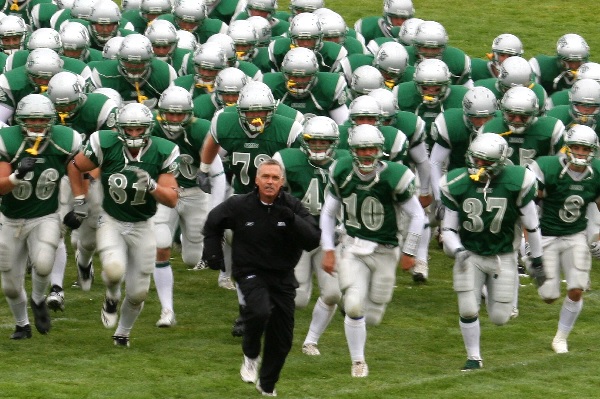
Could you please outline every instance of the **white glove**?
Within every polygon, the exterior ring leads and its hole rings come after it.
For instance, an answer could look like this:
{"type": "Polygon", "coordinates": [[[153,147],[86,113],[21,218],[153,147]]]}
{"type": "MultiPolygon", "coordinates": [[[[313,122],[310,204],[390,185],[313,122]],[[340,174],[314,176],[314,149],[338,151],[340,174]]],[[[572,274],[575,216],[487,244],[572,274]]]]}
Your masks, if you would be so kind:
{"type": "Polygon", "coordinates": [[[590,244],[590,252],[593,257],[597,259],[600,259],[600,241],[597,241],[590,244]]]}
{"type": "Polygon", "coordinates": [[[144,187],[150,193],[156,190],[157,186],[157,184],[155,180],[151,178],[148,172],[142,169],[137,168],[135,171],[136,174],[138,179],[137,183],[140,188],[144,187]]]}

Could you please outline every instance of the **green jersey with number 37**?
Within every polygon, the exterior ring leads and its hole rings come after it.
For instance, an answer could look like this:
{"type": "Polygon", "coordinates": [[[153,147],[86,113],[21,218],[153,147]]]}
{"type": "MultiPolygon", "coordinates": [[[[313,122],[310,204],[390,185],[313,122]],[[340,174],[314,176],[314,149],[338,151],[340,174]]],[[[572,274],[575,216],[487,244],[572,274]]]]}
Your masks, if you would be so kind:
{"type": "Polygon", "coordinates": [[[440,179],[440,186],[443,204],[449,209],[459,213],[459,234],[463,247],[482,256],[490,256],[514,251],[520,241],[521,233],[517,226],[520,215],[520,208],[526,205],[536,197],[537,188],[536,179],[532,172],[520,166],[509,165],[504,168],[499,175],[494,176],[487,186],[485,182],[476,182],[471,179],[467,168],[454,169],[440,179]]]}
{"type": "Polygon", "coordinates": [[[136,168],[142,169],[148,172],[151,178],[158,179],[160,174],[169,173],[177,175],[179,168],[179,149],[173,142],[157,137],[151,137],[147,146],[141,149],[138,157],[134,158],[130,155],[119,138],[117,132],[106,130],[102,130],[92,134],[84,150],[84,155],[102,169],[101,178],[104,194],[104,198],[102,206],[105,212],[117,220],[125,222],[137,222],[147,220],[156,213],[157,203],[153,196],[147,192],[146,187],[139,187],[137,181],[136,168]]]}

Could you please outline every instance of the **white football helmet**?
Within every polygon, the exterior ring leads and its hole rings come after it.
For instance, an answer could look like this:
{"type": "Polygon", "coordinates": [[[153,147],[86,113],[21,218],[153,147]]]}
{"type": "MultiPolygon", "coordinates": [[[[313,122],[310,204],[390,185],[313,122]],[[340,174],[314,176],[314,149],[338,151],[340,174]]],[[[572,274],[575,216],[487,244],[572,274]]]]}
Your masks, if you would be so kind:
{"type": "Polygon", "coordinates": [[[595,62],[586,62],[581,65],[578,69],[576,73],[576,79],[591,79],[595,80],[600,83],[600,64],[595,62]]]}
{"type": "Polygon", "coordinates": [[[117,108],[121,108],[124,105],[122,97],[119,92],[118,92],[114,89],[105,87],[101,87],[94,90],[93,93],[96,93],[101,94],[107,97],[113,101],[116,105],[117,108]]]}
{"type": "Polygon", "coordinates": [[[420,94],[422,95],[423,103],[429,106],[433,106],[438,104],[446,98],[451,81],[451,75],[447,65],[442,61],[434,58],[432,59],[425,59],[418,63],[414,75],[414,81],[420,94]],[[439,90],[427,89],[427,87],[434,87],[439,88],[439,90]],[[433,90],[432,93],[428,91],[433,90]]]}
{"type": "Polygon", "coordinates": [[[207,12],[206,5],[204,2],[196,0],[178,0],[175,4],[173,11],[173,16],[174,14],[176,24],[183,29],[180,22],[183,22],[197,26],[201,24],[207,17],[207,12]]]}
{"type": "Polygon", "coordinates": [[[413,44],[417,54],[421,59],[430,58],[434,58],[441,59],[442,54],[446,47],[448,42],[448,36],[444,27],[439,22],[433,21],[423,21],[418,27],[413,40],[413,44]]]}
{"type": "Polygon", "coordinates": [[[146,146],[150,137],[154,121],[151,110],[146,106],[140,103],[129,103],[118,110],[116,124],[119,138],[127,148],[140,148],[146,146]],[[129,127],[144,127],[144,133],[138,136],[132,136],[125,130],[129,127]]]}
{"type": "Polygon", "coordinates": [[[515,35],[508,33],[498,35],[493,41],[492,46],[492,53],[487,55],[493,63],[499,69],[504,57],[507,56],[521,56],[524,52],[523,45],[520,39],[515,35]]]}
{"type": "Polygon", "coordinates": [[[362,65],[353,71],[350,84],[350,91],[353,98],[367,94],[371,91],[378,88],[384,88],[386,87],[384,78],[381,72],[373,66],[369,65],[362,65]]]}
{"type": "Polygon", "coordinates": [[[102,0],[97,0],[93,6],[88,21],[90,22],[89,29],[92,40],[99,46],[103,46],[112,38],[118,34],[119,23],[121,19],[121,13],[118,5],[112,1],[102,0]],[[99,30],[100,25],[108,26],[110,30],[105,31],[104,28],[99,30]]]}
{"type": "Polygon", "coordinates": [[[217,73],[228,66],[226,55],[221,45],[217,43],[208,43],[208,42],[201,45],[200,46],[193,56],[193,60],[195,72],[194,78],[197,87],[203,87],[212,90],[217,73]]]}
{"type": "Polygon", "coordinates": [[[176,28],[170,21],[158,19],[149,25],[144,34],[150,41],[157,59],[168,61],[176,50],[178,41],[176,28]]]}
{"type": "Polygon", "coordinates": [[[29,31],[29,29],[22,17],[15,15],[8,15],[0,20],[0,45],[3,52],[9,55],[19,50],[24,48],[24,44],[25,38],[29,31]],[[18,41],[14,40],[14,44],[12,38],[18,37],[18,41]],[[5,38],[7,39],[5,44],[5,38]]]}
{"type": "Polygon", "coordinates": [[[231,22],[228,28],[227,34],[232,38],[235,45],[236,55],[238,60],[248,61],[253,57],[258,41],[258,36],[253,24],[247,20],[236,20],[231,22]]]}
{"type": "Polygon", "coordinates": [[[484,175],[490,178],[497,175],[503,170],[507,163],[508,159],[509,146],[505,139],[498,134],[494,133],[484,133],[475,137],[468,148],[466,156],[466,163],[472,179],[478,181],[480,176],[484,175]],[[479,160],[485,163],[476,162],[479,160]]]}
{"type": "Polygon", "coordinates": [[[390,89],[397,85],[400,81],[408,65],[408,54],[404,46],[396,42],[386,42],[381,45],[374,58],[373,65],[380,71],[384,78],[385,85],[390,89]]]}
{"type": "Polygon", "coordinates": [[[147,21],[151,21],[155,19],[159,15],[172,13],[172,4],[171,0],[142,0],[140,6],[140,15],[147,21]]]}
{"type": "Polygon", "coordinates": [[[89,48],[91,44],[91,39],[87,28],[82,24],[76,21],[72,21],[62,24],[59,33],[62,43],[63,51],[79,53],[79,57],[72,57],[82,60],[87,56],[89,48]]]}
{"type": "Polygon", "coordinates": [[[269,87],[265,83],[254,81],[250,81],[241,89],[237,104],[239,117],[242,128],[248,133],[253,135],[263,133],[265,129],[269,126],[276,109],[277,103],[269,87]],[[254,115],[249,113],[260,113],[265,115],[254,115]]]}
{"type": "Polygon", "coordinates": [[[406,46],[412,45],[417,31],[418,27],[424,20],[417,18],[412,18],[405,20],[400,29],[398,37],[401,43],[406,46]]]}
{"type": "Polygon", "coordinates": [[[301,137],[302,148],[308,156],[309,160],[316,162],[324,162],[332,159],[336,148],[339,142],[339,131],[338,126],[335,121],[328,117],[324,116],[316,116],[304,121],[303,130],[301,137]],[[323,144],[322,141],[328,142],[328,144],[323,144]]]}
{"type": "Polygon", "coordinates": [[[193,102],[191,92],[182,87],[171,85],[161,94],[158,103],[158,116],[156,119],[167,136],[172,139],[177,137],[184,132],[185,128],[193,118],[193,102]],[[174,114],[183,115],[183,119],[176,122],[170,121],[168,114],[174,114]]]}
{"type": "Polygon", "coordinates": [[[397,96],[391,91],[383,88],[379,88],[369,92],[368,96],[375,98],[381,107],[381,125],[389,125],[394,119],[398,110],[397,96]]]}
{"type": "Polygon", "coordinates": [[[227,66],[236,66],[237,62],[237,57],[235,44],[233,38],[223,33],[212,34],[207,40],[206,43],[215,43],[219,44],[222,48],[224,52],[227,59],[227,66]]]}
{"type": "Polygon", "coordinates": [[[80,75],[67,71],[62,71],[53,76],[48,83],[47,95],[54,105],[58,113],[61,118],[74,116],[86,100],[85,87],[85,81],[80,75]]]}
{"type": "Polygon", "coordinates": [[[231,106],[235,105],[239,96],[241,90],[248,82],[250,80],[246,74],[238,68],[229,67],[222,70],[216,75],[214,88],[215,88],[216,101],[220,107],[231,106]]]}
{"type": "Polygon", "coordinates": [[[528,61],[522,57],[512,56],[507,58],[501,65],[499,69],[499,73],[497,79],[497,87],[500,92],[504,93],[512,87],[521,86],[527,87],[531,86],[534,81],[533,71],[528,61]]]}
{"type": "Polygon", "coordinates": [[[312,13],[317,16],[320,22],[322,31],[322,36],[323,40],[335,42],[341,45],[345,43],[348,30],[347,24],[342,16],[333,10],[326,8],[319,8],[312,13]]]}
{"type": "Polygon", "coordinates": [[[44,48],[37,48],[29,53],[25,66],[26,73],[31,83],[43,92],[47,89],[48,82],[53,76],[62,71],[64,62],[56,52],[50,49],[44,48]]]}
{"type": "Polygon", "coordinates": [[[381,120],[382,112],[381,106],[377,100],[373,97],[368,95],[363,95],[354,99],[349,106],[349,118],[352,125],[359,125],[357,119],[364,118],[360,124],[367,123],[373,125],[379,125],[381,120]]]}
{"type": "Polygon", "coordinates": [[[350,128],[348,142],[349,149],[352,155],[355,166],[358,170],[364,173],[369,173],[376,169],[379,164],[380,160],[384,155],[383,149],[385,140],[384,137],[379,129],[372,125],[364,124],[350,128]],[[367,155],[357,153],[359,149],[372,148],[377,150],[367,155]]]}
{"type": "MultiPolygon", "coordinates": [[[[58,8],[61,9],[71,9],[73,5],[74,1],[75,0],[55,0],[55,2],[58,8]]],[[[123,3],[125,3],[129,0],[122,0],[123,3]]]]}
{"type": "Polygon", "coordinates": [[[31,50],[42,48],[51,49],[58,53],[62,53],[62,43],[59,32],[53,29],[49,28],[41,28],[34,31],[30,36],[29,40],[27,44],[28,49],[31,50]]]}
{"type": "Polygon", "coordinates": [[[74,0],[70,10],[73,18],[87,20],[91,13],[93,6],[97,0],[74,0]]]}
{"type": "Polygon", "coordinates": [[[412,0],[385,0],[383,10],[383,16],[385,21],[389,26],[393,26],[392,18],[401,18],[404,20],[414,17],[415,11],[412,0]]]}
{"type": "Polygon", "coordinates": [[[503,116],[505,122],[513,133],[523,133],[534,121],[539,112],[539,102],[535,93],[530,88],[518,86],[509,89],[501,99],[500,106],[503,116]]]}
{"type": "Polygon", "coordinates": [[[177,47],[183,49],[189,50],[193,52],[197,50],[198,44],[197,39],[193,33],[183,30],[176,30],[177,40],[177,47]]]}
{"type": "Polygon", "coordinates": [[[319,69],[317,58],[313,50],[302,47],[297,47],[289,50],[284,57],[281,66],[281,70],[285,77],[286,81],[286,89],[293,97],[303,97],[308,95],[313,86],[316,84],[317,76],[319,69]]]}
{"type": "Polygon", "coordinates": [[[463,114],[463,119],[466,125],[473,133],[477,132],[482,125],[494,116],[498,108],[497,99],[492,91],[484,87],[472,87],[465,95],[462,102],[463,114]]]}
{"type": "Polygon", "coordinates": [[[118,51],[117,58],[119,62],[119,71],[127,78],[134,81],[138,81],[146,77],[150,72],[150,66],[154,56],[150,40],[146,37],[140,34],[130,34],[124,38],[118,51]]]}
{"type": "Polygon", "coordinates": [[[300,13],[293,18],[290,25],[288,34],[294,46],[305,47],[313,50],[317,50],[322,46],[323,32],[320,21],[318,16],[312,13],[300,13]]]}
{"type": "Polygon", "coordinates": [[[20,126],[27,140],[34,141],[39,138],[46,139],[50,137],[50,131],[56,120],[56,111],[50,99],[43,95],[39,94],[29,94],[21,99],[17,105],[14,118],[16,123],[20,126]],[[35,119],[35,123],[29,122],[35,119]]]}
{"type": "Polygon", "coordinates": [[[589,47],[585,40],[580,35],[574,34],[565,34],[557,40],[556,50],[560,65],[566,76],[570,78],[576,75],[576,70],[581,64],[588,61],[590,53],[589,47]]]}
{"type": "Polygon", "coordinates": [[[272,33],[271,25],[268,20],[262,17],[258,16],[252,16],[247,19],[248,22],[252,23],[257,34],[258,38],[257,46],[261,47],[265,47],[269,45],[271,39],[272,33]]]}
{"type": "Polygon", "coordinates": [[[564,143],[566,148],[566,153],[569,163],[579,166],[589,166],[595,157],[599,146],[598,138],[595,132],[591,127],[583,125],[575,125],[567,131],[564,139],[564,143]],[[583,157],[576,156],[579,155],[570,147],[577,145],[587,147],[592,151],[583,157]]]}
{"type": "Polygon", "coordinates": [[[313,12],[318,9],[324,8],[324,0],[291,0],[289,7],[292,16],[305,12],[313,12]]]}
{"type": "Polygon", "coordinates": [[[254,15],[262,16],[270,20],[273,18],[278,6],[277,0],[247,0],[246,5],[246,11],[249,16],[256,16],[254,15]]]}
{"type": "Polygon", "coordinates": [[[569,91],[570,112],[575,122],[579,124],[591,126],[596,124],[596,117],[600,110],[600,83],[592,79],[578,79],[573,85],[569,91]]]}
{"type": "Polygon", "coordinates": [[[121,0],[121,6],[123,11],[134,10],[139,10],[141,5],[142,0],[121,0]]]}
{"type": "Polygon", "coordinates": [[[111,39],[105,44],[103,48],[102,53],[103,58],[109,60],[113,59],[117,59],[118,53],[124,39],[124,37],[118,36],[111,39]]]}

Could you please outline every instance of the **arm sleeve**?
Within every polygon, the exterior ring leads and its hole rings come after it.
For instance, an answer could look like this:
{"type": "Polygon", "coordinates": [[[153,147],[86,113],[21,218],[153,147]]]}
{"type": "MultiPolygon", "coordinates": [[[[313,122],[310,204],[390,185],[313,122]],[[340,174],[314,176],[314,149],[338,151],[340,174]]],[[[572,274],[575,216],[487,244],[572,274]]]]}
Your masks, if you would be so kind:
{"type": "Polygon", "coordinates": [[[444,252],[448,255],[453,257],[456,250],[463,247],[463,246],[458,233],[459,223],[459,217],[458,212],[446,208],[445,214],[442,222],[442,226],[443,242],[444,252]]]}
{"type": "MultiPolygon", "coordinates": [[[[409,199],[399,205],[401,209],[410,219],[410,222],[407,231],[407,235],[402,252],[415,256],[420,255],[419,259],[425,261],[426,261],[426,254],[424,257],[423,254],[425,252],[423,246],[427,246],[429,239],[425,244],[423,234],[427,220],[424,211],[417,198],[413,195],[409,199]]],[[[398,211],[397,214],[399,216],[398,211]]]]}
{"type": "Polygon", "coordinates": [[[211,209],[214,208],[225,200],[226,184],[226,180],[223,166],[221,158],[218,154],[210,165],[209,176],[210,174],[212,188],[211,193],[211,203],[210,205],[211,209]]]}
{"type": "Polygon", "coordinates": [[[419,177],[420,187],[420,195],[427,195],[431,193],[430,186],[431,188],[431,168],[430,166],[426,148],[424,143],[420,143],[420,144],[416,146],[409,149],[409,153],[411,158],[415,165],[416,171],[419,177]]]}
{"type": "Polygon", "coordinates": [[[521,216],[520,218],[523,226],[527,231],[527,240],[530,246],[531,252],[531,257],[534,258],[542,256],[542,247],[541,232],[539,228],[539,221],[537,209],[534,201],[529,201],[526,205],[520,208],[521,216]]]}
{"type": "Polygon", "coordinates": [[[323,251],[334,250],[335,248],[335,235],[336,217],[341,205],[341,201],[328,192],[325,199],[324,204],[321,210],[320,218],[321,238],[321,244],[323,251]]]}
{"type": "Polygon", "coordinates": [[[451,150],[440,145],[436,143],[433,146],[431,153],[430,163],[431,171],[431,184],[433,195],[435,200],[440,200],[440,192],[439,183],[441,178],[443,174],[443,168],[446,162],[450,155],[451,150]]]}

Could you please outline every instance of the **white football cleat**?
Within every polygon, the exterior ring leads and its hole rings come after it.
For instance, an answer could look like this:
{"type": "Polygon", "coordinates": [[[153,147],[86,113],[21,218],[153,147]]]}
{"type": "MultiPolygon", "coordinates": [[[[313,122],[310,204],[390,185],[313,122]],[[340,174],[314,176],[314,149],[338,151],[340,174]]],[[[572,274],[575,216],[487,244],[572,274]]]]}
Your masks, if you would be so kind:
{"type": "Polygon", "coordinates": [[[234,290],[236,289],[235,285],[231,279],[230,277],[226,276],[223,277],[219,276],[218,281],[218,286],[225,289],[230,290],[234,290]]]}
{"type": "Polygon", "coordinates": [[[175,325],[176,323],[175,315],[173,311],[169,309],[163,309],[161,312],[161,316],[159,320],[156,322],[156,326],[159,327],[170,327],[175,325]]]}
{"type": "Polygon", "coordinates": [[[558,337],[554,337],[553,341],[552,342],[552,349],[553,349],[555,353],[559,354],[568,353],[568,347],[566,339],[558,337]]]}
{"type": "Polygon", "coordinates": [[[112,300],[108,298],[105,298],[101,312],[101,317],[103,324],[106,328],[112,329],[112,328],[116,327],[118,319],[118,311],[117,313],[118,300],[112,300]]]}
{"type": "Polygon", "coordinates": [[[307,343],[302,346],[302,352],[307,355],[312,356],[319,356],[320,352],[317,346],[317,344],[311,343],[307,343]]]}
{"type": "Polygon", "coordinates": [[[252,359],[244,355],[244,360],[240,370],[241,380],[248,383],[255,383],[258,378],[258,372],[260,357],[252,359]]]}
{"type": "Polygon", "coordinates": [[[351,372],[351,376],[353,377],[362,378],[367,377],[369,372],[368,367],[368,365],[363,361],[354,361],[352,365],[351,372]]]}

